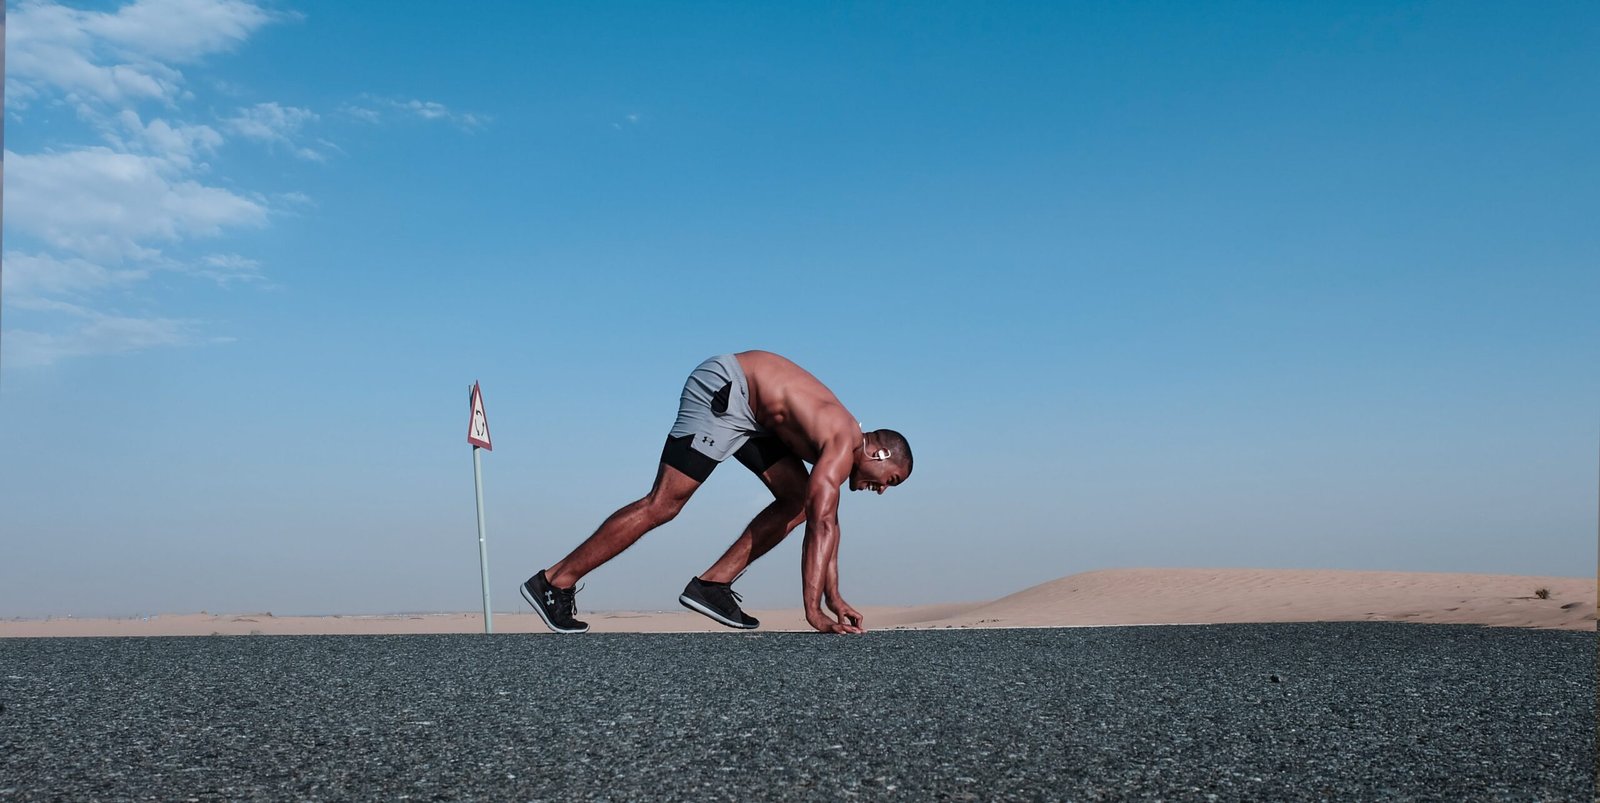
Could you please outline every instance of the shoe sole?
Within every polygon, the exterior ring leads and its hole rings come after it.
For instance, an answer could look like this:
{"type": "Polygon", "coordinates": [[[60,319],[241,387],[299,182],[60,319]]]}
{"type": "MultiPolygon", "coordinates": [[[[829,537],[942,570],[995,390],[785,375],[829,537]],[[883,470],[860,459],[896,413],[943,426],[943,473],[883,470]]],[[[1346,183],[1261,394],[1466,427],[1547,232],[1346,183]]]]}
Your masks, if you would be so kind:
{"type": "Polygon", "coordinates": [[[737,629],[756,629],[760,623],[748,625],[729,620],[713,610],[706,607],[685,595],[681,594],[679,598],[680,603],[691,610],[706,616],[723,625],[737,629]]]}
{"type": "Polygon", "coordinates": [[[563,628],[552,622],[542,605],[538,604],[529,593],[526,584],[520,587],[521,595],[533,608],[550,630],[557,633],[566,634],[576,634],[588,632],[588,625],[581,629],[575,629],[563,628]]]}

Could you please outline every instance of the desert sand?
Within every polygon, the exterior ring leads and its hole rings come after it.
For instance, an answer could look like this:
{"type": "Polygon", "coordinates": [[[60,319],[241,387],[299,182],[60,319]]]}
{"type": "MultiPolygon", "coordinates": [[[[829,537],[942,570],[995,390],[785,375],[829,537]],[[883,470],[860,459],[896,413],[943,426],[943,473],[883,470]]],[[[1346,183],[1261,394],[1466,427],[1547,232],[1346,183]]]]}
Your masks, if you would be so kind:
{"type": "MultiPolygon", "coordinates": [[[[860,606],[869,629],[990,628],[1329,621],[1392,621],[1581,630],[1596,629],[1597,585],[1595,579],[1506,575],[1324,570],[1232,569],[1110,569],[1070,575],[991,601],[911,606],[860,606]],[[1536,596],[1539,589],[1548,590],[1548,599],[1536,596]]],[[[117,619],[50,618],[0,620],[0,637],[401,634],[482,632],[481,613],[316,616],[275,616],[270,613],[219,614],[193,613],[117,619]]],[[[688,611],[579,611],[595,632],[733,632],[688,611]]],[[[537,616],[528,610],[494,615],[496,633],[547,633],[537,616]]],[[[809,630],[799,608],[779,610],[751,610],[767,630],[809,630]]]]}

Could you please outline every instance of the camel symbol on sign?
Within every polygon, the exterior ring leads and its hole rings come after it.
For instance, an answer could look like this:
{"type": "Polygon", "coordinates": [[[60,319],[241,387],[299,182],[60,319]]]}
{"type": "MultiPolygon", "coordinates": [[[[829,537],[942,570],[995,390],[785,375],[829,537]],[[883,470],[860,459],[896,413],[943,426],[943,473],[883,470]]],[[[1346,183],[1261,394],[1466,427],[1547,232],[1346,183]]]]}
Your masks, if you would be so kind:
{"type": "Polygon", "coordinates": [[[481,391],[476,382],[471,390],[471,417],[467,439],[470,444],[492,451],[492,444],[483,403],[481,391]]]}

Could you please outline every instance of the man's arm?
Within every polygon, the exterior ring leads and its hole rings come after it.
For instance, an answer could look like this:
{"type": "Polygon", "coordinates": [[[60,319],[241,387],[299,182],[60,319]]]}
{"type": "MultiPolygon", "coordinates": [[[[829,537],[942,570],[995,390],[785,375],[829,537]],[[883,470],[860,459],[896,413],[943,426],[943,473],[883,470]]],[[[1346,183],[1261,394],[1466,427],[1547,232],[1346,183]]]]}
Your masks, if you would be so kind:
{"type": "Polygon", "coordinates": [[[847,622],[835,621],[823,611],[822,604],[825,591],[831,599],[837,597],[837,552],[840,533],[838,518],[839,487],[847,476],[850,465],[850,453],[842,448],[824,449],[812,471],[807,491],[807,507],[806,529],[802,549],[802,577],[804,610],[808,622],[821,632],[860,633],[862,629],[847,622]]]}
{"type": "Polygon", "coordinates": [[[824,601],[827,607],[837,614],[840,621],[865,630],[864,623],[864,616],[843,600],[839,591],[838,568],[838,542],[836,538],[832,552],[828,560],[828,575],[824,587],[824,601]]]}

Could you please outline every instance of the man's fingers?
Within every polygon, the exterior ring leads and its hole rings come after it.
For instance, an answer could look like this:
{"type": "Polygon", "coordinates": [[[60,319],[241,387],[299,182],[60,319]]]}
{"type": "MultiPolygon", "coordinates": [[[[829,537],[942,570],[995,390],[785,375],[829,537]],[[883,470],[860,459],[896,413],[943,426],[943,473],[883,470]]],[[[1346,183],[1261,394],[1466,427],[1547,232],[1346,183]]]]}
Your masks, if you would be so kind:
{"type": "Polygon", "coordinates": [[[859,627],[860,615],[856,614],[853,622],[847,614],[840,614],[838,621],[825,615],[812,618],[808,617],[808,621],[818,632],[837,634],[858,634],[866,632],[863,627],[859,627]]]}
{"type": "Polygon", "coordinates": [[[807,620],[812,627],[818,631],[824,633],[840,633],[843,626],[830,617],[823,615],[807,620]]]}
{"type": "Polygon", "coordinates": [[[864,616],[854,609],[848,607],[841,613],[840,620],[856,628],[860,631],[864,631],[864,616]]]}

